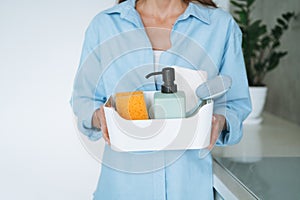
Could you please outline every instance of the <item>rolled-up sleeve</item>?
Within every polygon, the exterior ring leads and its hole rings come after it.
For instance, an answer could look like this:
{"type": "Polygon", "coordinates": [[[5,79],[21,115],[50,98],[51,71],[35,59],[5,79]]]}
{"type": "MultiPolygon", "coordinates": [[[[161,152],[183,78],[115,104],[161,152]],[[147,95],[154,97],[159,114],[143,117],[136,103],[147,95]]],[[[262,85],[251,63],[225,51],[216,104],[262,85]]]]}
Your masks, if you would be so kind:
{"type": "Polygon", "coordinates": [[[106,101],[104,85],[101,78],[101,61],[99,58],[99,52],[97,48],[99,44],[99,36],[97,29],[97,25],[92,21],[85,33],[85,38],[83,46],[82,51],[79,67],[77,71],[76,76],[74,82],[72,96],[70,102],[74,113],[77,118],[78,129],[91,140],[95,141],[102,137],[102,131],[92,127],[92,117],[95,110],[99,108],[106,101]]]}
{"type": "Polygon", "coordinates": [[[227,130],[222,131],[218,140],[217,145],[221,146],[234,144],[239,142],[242,136],[242,124],[245,119],[251,111],[251,102],[249,94],[248,82],[246,72],[244,60],[241,46],[242,40],[242,34],[237,24],[232,19],[231,27],[227,41],[225,47],[220,68],[220,74],[227,75],[232,78],[232,85],[229,91],[221,98],[215,101],[214,113],[224,115],[226,119],[227,126],[227,130]]]}

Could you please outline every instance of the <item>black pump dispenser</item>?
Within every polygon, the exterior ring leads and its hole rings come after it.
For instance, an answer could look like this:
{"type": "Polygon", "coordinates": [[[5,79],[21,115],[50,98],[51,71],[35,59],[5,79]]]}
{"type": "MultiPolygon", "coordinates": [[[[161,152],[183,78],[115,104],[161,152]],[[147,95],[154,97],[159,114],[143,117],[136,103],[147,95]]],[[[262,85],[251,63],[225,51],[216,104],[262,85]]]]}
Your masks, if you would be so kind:
{"type": "Polygon", "coordinates": [[[176,93],[177,91],[177,86],[174,82],[175,78],[175,72],[174,68],[168,67],[164,68],[163,67],[162,71],[158,72],[154,72],[147,75],[146,76],[147,79],[152,76],[154,75],[158,75],[162,74],[163,78],[163,82],[164,82],[162,86],[161,87],[161,92],[164,93],[176,93]]]}

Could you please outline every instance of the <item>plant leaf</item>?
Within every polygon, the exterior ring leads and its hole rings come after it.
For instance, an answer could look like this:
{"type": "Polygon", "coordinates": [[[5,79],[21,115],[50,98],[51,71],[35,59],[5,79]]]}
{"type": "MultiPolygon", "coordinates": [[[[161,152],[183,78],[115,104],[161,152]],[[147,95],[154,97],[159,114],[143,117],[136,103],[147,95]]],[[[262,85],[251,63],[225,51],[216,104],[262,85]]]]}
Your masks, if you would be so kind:
{"type": "Polygon", "coordinates": [[[278,18],[277,20],[278,24],[282,25],[283,27],[288,26],[286,24],[282,19],[278,18]]]}
{"type": "Polygon", "coordinates": [[[281,36],[283,32],[282,28],[280,26],[276,25],[275,26],[271,31],[274,38],[278,40],[281,36]]]}
{"type": "Polygon", "coordinates": [[[267,35],[263,37],[261,41],[261,49],[265,49],[266,47],[270,45],[271,41],[271,40],[270,36],[267,35]]]}
{"type": "Polygon", "coordinates": [[[256,63],[254,66],[256,70],[257,75],[258,73],[263,72],[264,68],[264,66],[260,63],[256,63]]]}
{"type": "Polygon", "coordinates": [[[254,0],[247,0],[248,6],[249,7],[251,7],[254,2],[256,1],[254,0]]]}
{"type": "Polygon", "coordinates": [[[280,46],[280,42],[281,41],[277,40],[273,42],[275,43],[272,44],[272,49],[274,49],[280,46]]]}
{"type": "Polygon", "coordinates": [[[239,20],[241,25],[247,25],[248,21],[247,23],[247,17],[248,19],[246,12],[243,10],[239,11],[235,13],[238,14],[239,20]]]}
{"type": "Polygon", "coordinates": [[[287,51],[283,52],[273,52],[270,57],[269,60],[269,66],[267,68],[268,71],[270,71],[277,67],[280,61],[280,59],[287,55],[287,51]]]}
{"type": "Polygon", "coordinates": [[[231,0],[230,3],[235,6],[239,8],[244,8],[246,4],[244,3],[239,3],[236,1],[231,0]]]}
{"type": "Polygon", "coordinates": [[[258,37],[257,37],[255,38],[259,38],[259,35],[260,36],[266,33],[267,31],[266,25],[261,25],[260,22],[261,24],[261,20],[256,20],[256,21],[251,24],[250,24],[248,29],[249,33],[257,35],[258,37]]]}
{"type": "Polygon", "coordinates": [[[295,13],[293,12],[287,12],[283,14],[282,13],[282,17],[288,22],[289,22],[291,18],[295,16],[295,13]]]}

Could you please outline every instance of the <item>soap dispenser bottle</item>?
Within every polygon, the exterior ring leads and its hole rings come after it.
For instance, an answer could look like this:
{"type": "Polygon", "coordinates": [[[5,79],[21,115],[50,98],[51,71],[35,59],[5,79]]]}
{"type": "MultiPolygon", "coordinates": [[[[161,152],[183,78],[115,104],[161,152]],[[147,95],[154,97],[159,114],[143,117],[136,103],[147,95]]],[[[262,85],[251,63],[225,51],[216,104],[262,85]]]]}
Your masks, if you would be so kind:
{"type": "Polygon", "coordinates": [[[162,71],[158,72],[154,72],[147,75],[146,74],[146,78],[148,78],[154,75],[162,75],[163,79],[163,83],[161,87],[161,92],[156,92],[154,95],[154,108],[153,112],[155,120],[156,119],[165,119],[180,118],[184,118],[186,114],[186,105],[185,93],[182,91],[177,91],[177,86],[174,82],[175,78],[175,72],[174,68],[168,67],[162,69],[162,71]]]}

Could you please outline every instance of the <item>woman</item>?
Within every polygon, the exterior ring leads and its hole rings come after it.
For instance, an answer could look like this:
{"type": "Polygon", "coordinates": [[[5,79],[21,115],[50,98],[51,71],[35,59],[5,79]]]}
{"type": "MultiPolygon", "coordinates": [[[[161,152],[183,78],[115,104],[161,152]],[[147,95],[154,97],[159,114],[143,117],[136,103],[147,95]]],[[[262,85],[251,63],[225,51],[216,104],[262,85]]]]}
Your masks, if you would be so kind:
{"type": "Polygon", "coordinates": [[[207,69],[209,78],[222,74],[230,76],[232,80],[232,86],[226,96],[226,101],[223,97],[215,102],[210,144],[208,150],[212,149],[215,144],[222,145],[236,144],[242,136],[242,123],[251,110],[247,81],[241,46],[241,32],[238,26],[230,15],[220,9],[210,0],[191,1],[187,0],[120,0],[119,4],[98,14],[92,21],[87,29],[79,68],[75,79],[72,100],[73,110],[78,119],[78,128],[92,140],[99,140],[102,136],[107,143],[103,157],[102,168],[97,189],[94,194],[94,199],[141,199],[145,200],[160,199],[180,200],[185,199],[213,199],[212,159],[209,152],[196,150],[149,152],[133,154],[116,152],[110,149],[110,141],[102,105],[110,95],[118,91],[125,90],[130,91],[134,89],[145,90],[154,90],[158,89],[156,84],[145,84],[135,77],[146,76],[145,69],[150,73],[153,69],[153,57],[156,56],[156,61],[162,66],[175,65],[195,69],[207,69]]]}

